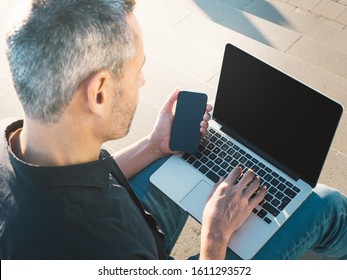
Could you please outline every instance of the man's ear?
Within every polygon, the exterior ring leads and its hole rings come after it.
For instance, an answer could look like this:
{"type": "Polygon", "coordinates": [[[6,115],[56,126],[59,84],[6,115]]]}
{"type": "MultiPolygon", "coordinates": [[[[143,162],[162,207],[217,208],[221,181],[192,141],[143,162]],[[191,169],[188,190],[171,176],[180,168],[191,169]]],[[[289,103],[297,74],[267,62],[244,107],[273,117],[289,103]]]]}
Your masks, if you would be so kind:
{"type": "Polygon", "coordinates": [[[112,91],[112,87],[113,79],[111,74],[108,71],[102,70],[91,75],[88,82],[87,87],[87,98],[89,109],[95,114],[101,116],[105,111],[106,106],[107,106],[111,99],[112,91]]]}

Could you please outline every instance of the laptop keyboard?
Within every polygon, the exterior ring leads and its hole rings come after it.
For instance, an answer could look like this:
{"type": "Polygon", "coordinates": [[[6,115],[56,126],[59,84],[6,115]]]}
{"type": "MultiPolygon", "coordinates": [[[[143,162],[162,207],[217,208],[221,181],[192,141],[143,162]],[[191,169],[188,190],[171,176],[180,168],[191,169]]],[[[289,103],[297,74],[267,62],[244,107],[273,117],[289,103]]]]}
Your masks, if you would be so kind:
{"type": "MultiPolygon", "coordinates": [[[[236,166],[240,166],[244,171],[251,169],[260,177],[262,185],[266,185],[268,189],[266,197],[253,211],[254,215],[260,218],[269,224],[272,222],[273,218],[277,216],[292,200],[300,191],[298,187],[289,182],[270,168],[224,137],[212,128],[209,128],[206,136],[201,139],[198,152],[194,155],[187,153],[183,154],[182,158],[199,171],[204,174],[216,184],[222,176],[226,177],[236,166]]],[[[253,194],[252,198],[257,194],[253,194]]]]}

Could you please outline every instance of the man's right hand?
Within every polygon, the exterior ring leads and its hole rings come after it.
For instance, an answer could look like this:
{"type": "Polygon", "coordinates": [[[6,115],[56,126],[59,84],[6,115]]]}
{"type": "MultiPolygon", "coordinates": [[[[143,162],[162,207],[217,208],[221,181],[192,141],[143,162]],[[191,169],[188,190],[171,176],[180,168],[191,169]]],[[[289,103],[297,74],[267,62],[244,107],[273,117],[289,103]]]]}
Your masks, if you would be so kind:
{"type": "Polygon", "coordinates": [[[266,187],[260,187],[260,179],[256,176],[252,170],[248,170],[238,182],[238,180],[242,172],[241,167],[236,167],[226,178],[222,178],[216,183],[209,196],[204,210],[201,237],[201,244],[200,259],[224,259],[228,243],[232,235],[244,222],[250,214],[252,210],[263,200],[266,194],[266,187]],[[259,193],[254,198],[250,199],[251,195],[258,190],[259,193]]]}

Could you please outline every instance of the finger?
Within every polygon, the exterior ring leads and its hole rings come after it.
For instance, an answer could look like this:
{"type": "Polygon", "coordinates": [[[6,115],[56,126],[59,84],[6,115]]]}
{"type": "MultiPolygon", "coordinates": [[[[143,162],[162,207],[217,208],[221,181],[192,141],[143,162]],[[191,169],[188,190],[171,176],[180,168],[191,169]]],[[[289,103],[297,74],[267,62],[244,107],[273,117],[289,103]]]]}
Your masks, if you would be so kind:
{"type": "Polygon", "coordinates": [[[212,111],[213,110],[213,106],[211,104],[207,104],[206,107],[206,112],[208,113],[212,111]]]}
{"type": "Polygon", "coordinates": [[[211,119],[211,118],[210,114],[206,112],[203,117],[203,120],[207,122],[211,119]]]}
{"type": "Polygon", "coordinates": [[[260,180],[258,176],[255,176],[253,180],[249,185],[244,191],[244,195],[249,199],[253,193],[255,193],[258,189],[260,185],[260,180]]]}
{"type": "Polygon", "coordinates": [[[208,128],[208,123],[205,121],[201,121],[200,126],[200,127],[204,128],[208,128]]]}
{"type": "Polygon", "coordinates": [[[172,113],[175,105],[177,101],[178,95],[180,91],[177,87],[168,98],[165,102],[161,110],[163,112],[172,113]]]}
{"type": "Polygon", "coordinates": [[[234,168],[229,174],[226,178],[225,181],[226,182],[229,184],[233,184],[233,185],[237,183],[237,181],[241,174],[242,170],[242,168],[238,166],[234,168]]]}
{"type": "Polygon", "coordinates": [[[258,194],[252,199],[250,200],[249,204],[251,208],[252,209],[256,207],[262,200],[264,200],[265,197],[267,193],[267,188],[266,186],[262,186],[259,190],[258,194]]]}
{"type": "Polygon", "coordinates": [[[243,189],[249,184],[253,181],[255,175],[253,170],[249,169],[250,170],[247,170],[239,182],[240,185],[243,189]]]}
{"type": "Polygon", "coordinates": [[[200,132],[202,136],[202,137],[206,136],[208,132],[206,128],[200,128],[200,132]]]}

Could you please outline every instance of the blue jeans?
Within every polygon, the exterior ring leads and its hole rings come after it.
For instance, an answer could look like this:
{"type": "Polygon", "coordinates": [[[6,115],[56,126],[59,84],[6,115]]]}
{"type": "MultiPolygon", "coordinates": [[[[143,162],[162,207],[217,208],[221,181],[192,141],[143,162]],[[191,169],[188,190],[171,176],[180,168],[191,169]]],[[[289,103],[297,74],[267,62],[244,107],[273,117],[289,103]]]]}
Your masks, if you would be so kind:
{"type": "MultiPolygon", "coordinates": [[[[291,217],[264,246],[255,256],[254,259],[297,259],[306,252],[310,250],[323,254],[331,258],[340,259],[347,259],[347,197],[336,190],[320,184],[314,188],[314,191],[295,213],[291,217]]],[[[183,228],[188,217],[188,213],[183,210],[170,199],[149,182],[149,178],[168,158],[163,158],[153,163],[131,179],[130,183],[147,210],[155,217],[159,225],[166,235],[164,242],[164,248],[169,256],[183,228]]],[[[235,253],[228,249],[226,256],[227,259],[240,259],[235,253]]],[[[192,259],[197,259],[198,255],[192,257],[192,259]]]]}

